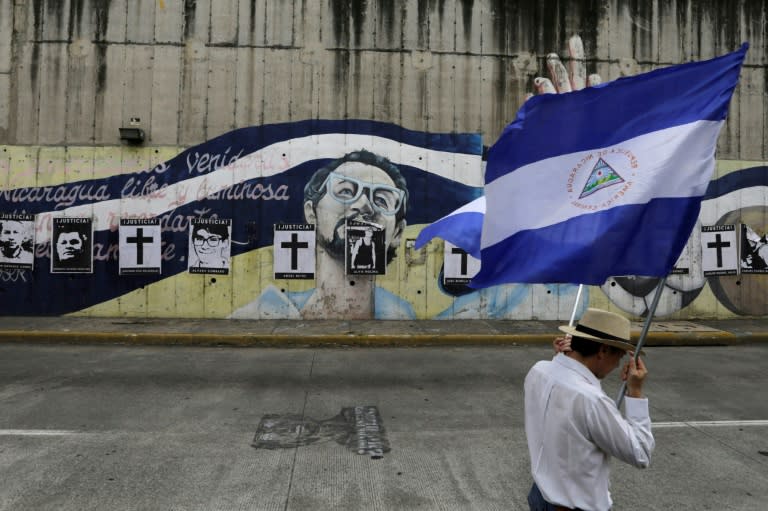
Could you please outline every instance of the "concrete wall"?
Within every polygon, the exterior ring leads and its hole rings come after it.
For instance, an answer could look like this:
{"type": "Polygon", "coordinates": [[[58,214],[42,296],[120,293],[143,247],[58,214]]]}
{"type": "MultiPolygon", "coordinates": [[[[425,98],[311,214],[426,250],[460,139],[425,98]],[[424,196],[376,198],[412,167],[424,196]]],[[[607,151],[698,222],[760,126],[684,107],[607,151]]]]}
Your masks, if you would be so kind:
{"type": "Polygon", "coordinates": [[[363,118],[392,122],[414,130],[478,132],[492,142],[517,110],[549,52],[564,54],[568,36],[581,34],[590,70],[610,79],[684,61],[704,59],[735,50],[743,40],[752,44],[719,151],[722,159],[766,160],[765,127],[766,10],[763,0],[729,2],[695,0],[632,2],[617,0],[568,1],[450,0],[294,0],[40,0],[24,1],[0,0],[0,143],[26,145],[118,145],[118,127],[133,117],[140,118],[152,145],[195,145],[237,127],[314,118],[363,118]]]}
{"type": "MultiPolygon", "coordinates": [[[[633,2],[618,0],[569,1],[449,0],[215,0],[0,0],[0,189],[65,183],[146,169],[180,152],[237,128],[310,119],[373,119],[428,133],[481,133],[485,145],[492,144],[532,88],[534,77],[545,74],[545,56],[553,51],[565,56],[567,40],[574,33],[583,37],[588,69],[607,80],[685,61],[704,59],[735,50],[743,40],[752,45],[719,142],[717,179],[744,169],[765,167],[768,151],[766,144],[766,24],[768,14],[763,0],[727,2],[693,0],[633,2]],[[121,146],[117,131],[135,118],[149,137],[142,150],[121,146]]],[[[702,284],[688,309],[670,306],[671,313],[681,317],[768,313],[765,275],[752,275],[716,289],[702,284]]],[[[89,313],[135,315],[195,315],[202,311],[179,304],[158,313],[157,303],[143,296],[138,303],[89,313]]],[[[552,306],[552,289],[510,317],[568,317],[570,293],[552,306]]],[[[643,289],[633,289],[626,300],[594,287],[589,294],[589,302],[641,314],[646,298],[643,289]]],[[[713,205],[715,220],[741,208],[743,204],[713,205]]],[[[482,304],[468,313],[475,318],[489,316],[482,304]]],[[[233,306],[203,314],[225,317],[233,306]]],[[[765,200],[758,221],[766,229],[765,200]]]]}

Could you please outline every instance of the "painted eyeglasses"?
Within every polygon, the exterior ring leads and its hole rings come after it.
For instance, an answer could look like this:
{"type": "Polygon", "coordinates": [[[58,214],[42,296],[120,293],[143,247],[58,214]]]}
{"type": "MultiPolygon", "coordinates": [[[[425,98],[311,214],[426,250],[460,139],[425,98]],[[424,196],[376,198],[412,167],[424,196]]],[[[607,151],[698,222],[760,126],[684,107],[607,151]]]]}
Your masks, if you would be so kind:
{"type": "Polygon", "coordinates": [[[367,189],[367,196],[374,209],[384,215],[395,215],[401,207],[406,193],[398,188],[383,184],[373,183],[331,172],[326,179],[324,185],[329,195],[342,204],[349,204],[355,202],[367,189]]]}

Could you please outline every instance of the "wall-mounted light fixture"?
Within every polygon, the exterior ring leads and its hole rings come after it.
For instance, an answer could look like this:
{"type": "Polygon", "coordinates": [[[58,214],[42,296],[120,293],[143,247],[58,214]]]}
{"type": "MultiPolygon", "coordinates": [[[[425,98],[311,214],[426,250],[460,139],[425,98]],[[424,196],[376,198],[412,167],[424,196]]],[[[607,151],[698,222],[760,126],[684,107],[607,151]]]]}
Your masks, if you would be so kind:
{"type": "Polygon", "coordinates": [[[144,132],[141,128],[133,127],[119,127],[120,139],[125,141],[131,144],[140,144],[144,142],[145,136],[144,132]]]}

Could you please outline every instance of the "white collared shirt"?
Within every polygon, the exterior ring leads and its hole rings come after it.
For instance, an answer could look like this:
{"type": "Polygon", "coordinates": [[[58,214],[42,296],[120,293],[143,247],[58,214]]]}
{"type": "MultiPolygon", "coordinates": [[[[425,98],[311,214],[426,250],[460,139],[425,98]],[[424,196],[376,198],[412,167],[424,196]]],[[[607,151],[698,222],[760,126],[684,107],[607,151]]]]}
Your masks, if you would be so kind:
{"type": "Polygon", "coordinates": [[[655,444],[652,434],[647,399],[624,397],[626,418],[622,417],[614,402],[602,390],[600,382],[588,368],[581,363],[562,354],[557,354],[552,361],[542,361],[535,364],[525,378],[525,428],[529,449],[533,478],[545,499],[552,504],[592,511],[608,511],[612,505],[609,488],[609,461],[611,456],[640,468],[648,467],[655,444]]]}

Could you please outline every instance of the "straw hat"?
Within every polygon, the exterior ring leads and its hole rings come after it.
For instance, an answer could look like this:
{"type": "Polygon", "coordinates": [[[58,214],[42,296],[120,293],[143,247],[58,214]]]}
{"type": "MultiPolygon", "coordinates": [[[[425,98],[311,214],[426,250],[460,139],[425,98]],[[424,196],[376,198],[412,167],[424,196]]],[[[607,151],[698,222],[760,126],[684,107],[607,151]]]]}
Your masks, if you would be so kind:
{"type": "Polygon", "coordinates": [[[630,321],[620,315],[598,309],[588,308],[575,327],[567,326],[560,326],[559,330],[575,336],[592,340],[621,349],[634,351],[636,346],[631,339],[630,334],[630,321]]]}

